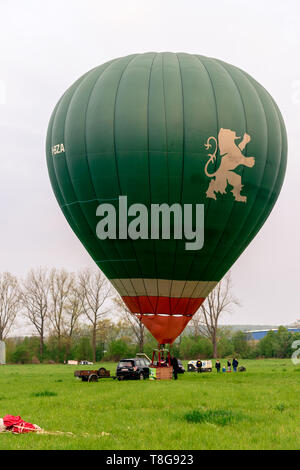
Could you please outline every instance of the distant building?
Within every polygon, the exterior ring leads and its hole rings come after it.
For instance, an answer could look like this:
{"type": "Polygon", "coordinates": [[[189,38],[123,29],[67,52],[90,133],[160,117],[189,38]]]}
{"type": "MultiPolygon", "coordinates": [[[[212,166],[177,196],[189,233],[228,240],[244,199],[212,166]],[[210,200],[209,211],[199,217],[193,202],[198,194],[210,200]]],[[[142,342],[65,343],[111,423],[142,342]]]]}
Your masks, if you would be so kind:
{"type": "Polygon", "coordinates": [[[6,364],[6,352],[5,343],[4,341],[0,341],[0,364],[6,364]]]}
{"type": "MultiPolygon", "coordinates": [[[[273,329],[257,330],[253,330],[245,331],[245,332],[247,335],[249,341],[258,341],[262,339],[269,331],[273,331],[276,332],[278,331],[278,327],[277,329],[273,329]]],[[[287,328],[287,330],[293,333],[300,333],[300,328],[287,328]]]]}

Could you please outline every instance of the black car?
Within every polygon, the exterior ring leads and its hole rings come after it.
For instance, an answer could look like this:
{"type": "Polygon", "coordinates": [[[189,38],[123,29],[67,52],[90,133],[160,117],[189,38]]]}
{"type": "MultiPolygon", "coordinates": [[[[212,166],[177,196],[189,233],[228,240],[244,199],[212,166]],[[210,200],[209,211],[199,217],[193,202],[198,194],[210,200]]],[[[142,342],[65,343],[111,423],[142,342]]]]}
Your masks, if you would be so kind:
{"type": "Polygon", "coordinates": [[[116,375],[119,380],[128,379],[137,379],[142,380],[149,377],[150,371],[149,367],[149,363],[145,358],[140,357],[140,358],[121,359],[118,364],[116,372],[116,375]]]}

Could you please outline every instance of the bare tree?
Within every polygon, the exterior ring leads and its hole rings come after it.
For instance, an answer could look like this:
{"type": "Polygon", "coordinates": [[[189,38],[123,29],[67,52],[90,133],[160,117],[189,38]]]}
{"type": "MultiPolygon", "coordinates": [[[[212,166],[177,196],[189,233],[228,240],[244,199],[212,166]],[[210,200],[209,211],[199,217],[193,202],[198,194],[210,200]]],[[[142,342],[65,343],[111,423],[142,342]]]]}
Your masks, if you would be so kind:
{"type": "Polygon", "coordinates": [[[93,360],[95,363],[96,359],[97,325],[101,317],[108,313],[108,309],[106,309],[106,302],[111,296],[111,286],[108,280],[100,271],[93,272],[88,269],[87,270],[81,271],[78,276],[79,285],[82,297],[82,305],[83,311],[92,326],[92,338],[93,360]]]}
{"type": "Polygon", "coordinates": [[[218,355],[217,347],[218,339],[218,328],[221,315],[226,312],[231,312],[232,306],[235,305],[239,305],[239,301],[232,295],[232,283],[230,273],[228,273],[218,284],[208,296],[198,311],[193,317],[191,321],[191,326],[195,335],[202,335],[208,338],[212,342],[213,348],[213,356],[215,359],[218,355]]]}
{"type": "Polygon", "coordinates": [[[75,278],[74,278],[69,290],[66,301],[65,309],[64,333],[67,338],[71,340],[77,328],[79,319],[83,312],[83,296],[79,286],[78,286],[75,278]]]}
{"type": "Polygon", "coordinates": [[[8,272],[4,272],[3,274],[0,274],[0,341],[5,340],[5,339],[10,331],[12,326],[21,307],[21,294],[17,278],[8,272]]]}
{"type": "Polygon", "coordinates": [[[117,338],[119,331],[118,325],[117,325],[109,318],[104,318],[99,321],[97,325],[97,341],[100,342],[102,349],[102,353],[104,352],[105,348],[106,347],[107,347],[109,343],[117,338]]]}
{"type": "Polygon", "coordinates": [[[49,298],[48,300],[50,286],[48,273],[47,269],[39,268],[29,272],[23,284],[22,295],[22,303],[24,307],[24,314],[37,330],[40,338],[40,356],[43,357],[44,347],[44,339],[46,326],[49,315],[49,298]]]}
{"type": "Polygon", "coordinates": [[[138,317],[131,313],[131,312],[123,301],[119,296],[114,296],[113,301],[117,308],[122,314],[130,328],[139,346],[139,352],[143,352],[144,347],[145,335],[145,326],[138,317]]]}
{"type": "Polygon", "coordinates": [[[61,339],[64,333],[65,317],[66,306],[67,304],[71,288],[74,281],[74,275],[71,274],[64,269],[58,270],[54,268],[51,271],[49,277],[49,318],[54,332],[57,338],[59,348],[61,344],[61,339]]]}

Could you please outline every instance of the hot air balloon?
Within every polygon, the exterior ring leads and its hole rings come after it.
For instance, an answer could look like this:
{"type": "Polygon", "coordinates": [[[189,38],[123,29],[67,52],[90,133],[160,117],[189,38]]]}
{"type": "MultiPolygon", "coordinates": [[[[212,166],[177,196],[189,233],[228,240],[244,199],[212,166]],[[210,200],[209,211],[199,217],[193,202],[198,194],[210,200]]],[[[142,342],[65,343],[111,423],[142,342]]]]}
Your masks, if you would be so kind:
{"type": "MultiPolygon", "coordinates": [[[[184,329],[201,304],[257,234],[273,208],[282,186],[286,167],[287,143],[285,127],[280,111],[272,98],[262,86],[244,71],[223,61],[194,54],[149,52],[115,59],[93,69],[77,80],[64,94],[55,107],[49,125],[47,137],[47,162],[50,179],[58,203],[68,222],[95,262],[115,287],[132,313],[138,316],[160,344],[172,343],[184,329]],[[125,230],[117,230],[113,236],[99,237],[96,230],[99,220],[99,205],[103,208],[113,207],[118,215],[120,210],[119,202],[125,198],[127,206],[142,205],[150,210],[153,205],[168,207],[189,205],[203,207],[204,243],[196,249],[187,249],[185,237],[129,237],[125,230]]],[[[179,222],[170,216],[171,233],[179,222]]]]}

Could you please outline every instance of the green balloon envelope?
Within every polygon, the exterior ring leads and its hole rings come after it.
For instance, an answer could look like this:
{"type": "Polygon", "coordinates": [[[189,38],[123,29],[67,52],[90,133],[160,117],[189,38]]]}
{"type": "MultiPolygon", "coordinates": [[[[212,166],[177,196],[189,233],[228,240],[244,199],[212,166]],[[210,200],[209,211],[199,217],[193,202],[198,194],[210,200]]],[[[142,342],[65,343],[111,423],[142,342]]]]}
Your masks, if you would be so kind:
{"type": "MultiPolygon", "coordinates": [[[[161,344],[170,343],[178,336],[209,293],[222,278],[258,232],[274,206],[282,185],[286,167],[287,145],[285,126],[277,105],[265,89],[244,71],[219,60],[186,53],[157,53],[151,52],[115,59],[91,70],[72,85],[56,105],[49,124],[47,139],[47,163],[52,186],[59,205],[71,227],[99,267],[110,280],[132,312],[138,316],[161,344]],[[120,196],[126,196],[128,207],[138,203],[147,208],[150,215],[153,205],[198,205],[204,209],[204,243],[201,249],[186,249],[186,238],[120,238],[118,222],[120,196]],[[102,204],[109,204],[117,215],[117,236],[99,240],[96,230],[100,219],[96,209],[102,204]]],[[[178,222],[171,217],[171,236],[178,222]]]]}

